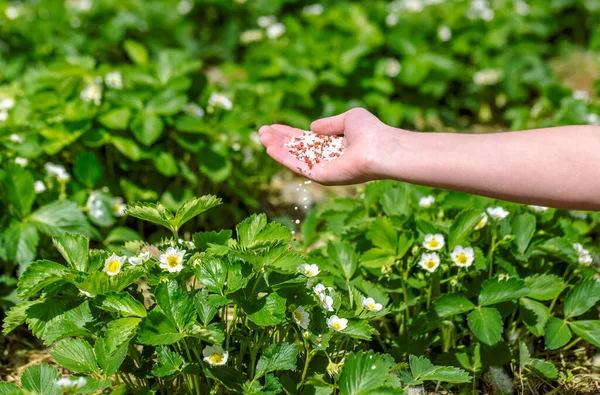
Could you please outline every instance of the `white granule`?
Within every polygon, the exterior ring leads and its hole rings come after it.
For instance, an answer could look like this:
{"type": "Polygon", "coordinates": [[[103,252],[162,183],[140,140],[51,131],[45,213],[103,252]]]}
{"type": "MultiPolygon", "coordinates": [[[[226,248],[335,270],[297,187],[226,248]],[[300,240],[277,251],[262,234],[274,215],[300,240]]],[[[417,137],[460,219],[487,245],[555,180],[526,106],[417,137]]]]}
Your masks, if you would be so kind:
{"type": "Polygon", "coordinates": [[[291,154],[300,161],[306,163],[310,170],[316,164],[332,160],[339,157],[344,153],[343,138],[342,136],[323,135],[314,133],[310,131],[305,131],[300,137],[292,137],[290,141],[285,145],[291,154]]]}

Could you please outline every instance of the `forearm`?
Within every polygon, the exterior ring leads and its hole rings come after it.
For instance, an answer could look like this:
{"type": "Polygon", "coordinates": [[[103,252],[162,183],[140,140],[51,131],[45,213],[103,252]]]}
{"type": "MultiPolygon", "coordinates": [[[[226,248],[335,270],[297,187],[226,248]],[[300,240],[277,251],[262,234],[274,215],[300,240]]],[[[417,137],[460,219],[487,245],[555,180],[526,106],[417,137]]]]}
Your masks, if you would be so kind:
{"type": "Polygon", "coordinates": [[[523,203],[563,208],[589,210],[600,210],[600,128],[589,126],[570,126],[526,131],[477,135],[470,134],[401,132],[396,134],[395,143],[385,148],[385,153],[380,157],[385,159],[377,171],[380,178],[391,178],[418,184],[449,189],[523,203]]]}

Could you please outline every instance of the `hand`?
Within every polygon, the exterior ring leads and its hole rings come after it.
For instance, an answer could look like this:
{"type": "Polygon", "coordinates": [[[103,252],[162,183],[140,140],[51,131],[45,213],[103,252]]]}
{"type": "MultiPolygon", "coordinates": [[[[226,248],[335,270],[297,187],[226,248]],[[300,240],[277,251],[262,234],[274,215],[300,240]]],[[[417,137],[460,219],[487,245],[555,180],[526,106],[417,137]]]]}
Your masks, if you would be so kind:
{"type": "Polygon", "coordinates": [[[302,130],[283,125],[262,126],[259,131],[261,141],[272,158],[296,173],[324,185],[342,185],[359,183],[381,178],[382,161],[391,160],[386,154],[394,143],[398,131],[384,124],[376,117],[365,109],[356,108],[338,115],[314,121],[311,125],[311,129],[314,133],[332,135],[344,134],[344,142],[345,152],[342,156],[331,161],[314,165],[312,169],[289,153],[288,148],[284,146],[292,137],[303,135],[302,130]]]}

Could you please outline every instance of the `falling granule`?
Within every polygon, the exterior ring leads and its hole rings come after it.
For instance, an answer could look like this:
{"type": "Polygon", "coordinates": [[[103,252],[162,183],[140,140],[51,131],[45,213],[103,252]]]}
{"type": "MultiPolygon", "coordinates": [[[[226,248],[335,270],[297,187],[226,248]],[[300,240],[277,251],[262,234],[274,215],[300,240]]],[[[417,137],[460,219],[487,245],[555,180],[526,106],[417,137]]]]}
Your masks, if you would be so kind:
{"type": "Polygon", "coordinates": [[[296,219],[295,222],[295,224],[300,224],[300,220],[298,219],[296,219]]]}
{"type": "Polygon", "coordinates": [[[298,137],[292,137],[290,141],[285,145],[288,149],[290,153],[300,161],[306,163],[310,170],[316,164],[323,162],[330,161],[341,156],[344,152],[343,137],[339,136],[323,135],[314,133],[310,131],[304,131],[303,135],[298,137]]]}

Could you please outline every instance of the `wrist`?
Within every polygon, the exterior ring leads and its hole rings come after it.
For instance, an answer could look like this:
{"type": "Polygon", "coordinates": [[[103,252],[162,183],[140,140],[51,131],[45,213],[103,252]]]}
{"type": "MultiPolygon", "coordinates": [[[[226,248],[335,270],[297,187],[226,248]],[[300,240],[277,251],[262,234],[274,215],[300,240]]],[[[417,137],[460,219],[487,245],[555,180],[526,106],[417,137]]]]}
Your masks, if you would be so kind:
{"type": "Polygon", "coordinates": [[[413,181],[412,178],[417,174],[416,171],[422,166],[424,151],[424,146],[422,139],[424,133],[414,132],[392,127],[387,127],[387,129],[377,134],[379,143],[368,149],[367,162],[367,171],[371,179],[375,180],[382,179],[392,179],[402,181],[413,181]]]}

